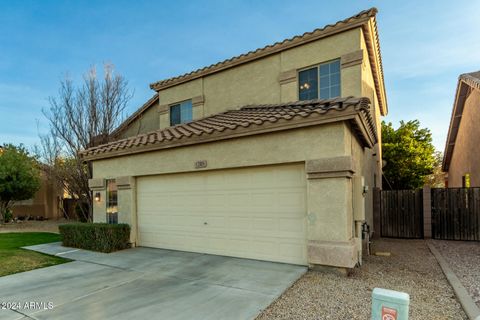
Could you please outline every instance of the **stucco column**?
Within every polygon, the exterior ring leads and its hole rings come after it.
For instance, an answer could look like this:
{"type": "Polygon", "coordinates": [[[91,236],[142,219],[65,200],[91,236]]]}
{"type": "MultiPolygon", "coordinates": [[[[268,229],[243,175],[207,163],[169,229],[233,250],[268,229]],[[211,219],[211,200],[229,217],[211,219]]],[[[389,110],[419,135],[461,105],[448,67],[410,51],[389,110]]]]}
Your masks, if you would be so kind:
{"type": "Polygon", "coordinates": [[[192,113],[193,119],[200,119],[204,117],[205,116],[204,111],[204,109],[205,99],[203,95],[199,95],[201,96],[196,96],[191,99],[192,101],[192,113]]]}
{"type": "Polygon", "coordinates": [[[89,179],[89,187],[93,194],[93,222],[100,223],[106,223],[106,183],[105,179],[101,178],[96,178],[94,179],[89,179]],[[99,196],[99,201],[95,200],[97,193],[99,196]]]}
{"type": "Polygon", "coordinates": [[[307,251],[309,264],[348,268],[352,268],[357,264],[360,250],[354,239],[353,228],[352,179],[354,172],[354,162],[350,155],[339,157],[306,161],[307,183],[307,224],[307,251]]]}
{"type": "Polygon", "coordinates": [[[298,90],[297,75],[298,71],[296,69],[292,69],[280,73],[279,77],[280,91],[280,102],[285,102],[294,101],[298,100],[298,90]]]}
{"type": "Polygon", "coordinates": [[[136,189],[135,178],[130,176],[126,176],[122,177],[117,177],[116,181],[118,189],[118,223],[124,223],[129,224],[131,228],[130,239],[132,246],[136,246],[137,240],[136,198],[136,189]]]}

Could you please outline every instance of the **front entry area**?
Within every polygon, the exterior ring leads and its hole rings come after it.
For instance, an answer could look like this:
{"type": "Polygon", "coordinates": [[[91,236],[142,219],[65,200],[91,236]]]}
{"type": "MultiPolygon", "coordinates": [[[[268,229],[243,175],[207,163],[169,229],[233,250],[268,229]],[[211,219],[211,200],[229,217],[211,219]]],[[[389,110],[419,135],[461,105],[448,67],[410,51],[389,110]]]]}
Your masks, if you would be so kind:
{"type": "Polygon", "coordinates": [[[137,201],[138,241],[140,246],[178,250],[305,265],[307,264],[306,241],[306,180],[304,164],[295,164],[254,167],[137,177],[137,201]]]}

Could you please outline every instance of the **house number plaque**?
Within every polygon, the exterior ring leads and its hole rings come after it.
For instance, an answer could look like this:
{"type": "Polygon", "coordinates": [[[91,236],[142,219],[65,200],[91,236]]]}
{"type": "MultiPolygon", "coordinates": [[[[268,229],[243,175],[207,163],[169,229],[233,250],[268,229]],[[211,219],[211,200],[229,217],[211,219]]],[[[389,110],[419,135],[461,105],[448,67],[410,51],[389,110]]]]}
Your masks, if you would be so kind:
{"type": "Polygon", "coordinates": [[[195,162],[195,168],[197,169],[206,168],[207,166],[207,160],[199,160],[195,162]]]}

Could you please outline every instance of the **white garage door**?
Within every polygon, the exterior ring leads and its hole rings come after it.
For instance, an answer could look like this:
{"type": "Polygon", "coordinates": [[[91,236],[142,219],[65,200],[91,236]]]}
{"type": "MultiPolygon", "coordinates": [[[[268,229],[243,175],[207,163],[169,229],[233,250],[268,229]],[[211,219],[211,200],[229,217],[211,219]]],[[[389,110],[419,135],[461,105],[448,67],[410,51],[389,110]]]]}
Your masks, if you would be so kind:
{"type": "Polygon", "coordinates": [[[188,251],[299,264],[306,264],[306,184],[303,164],[259,167],[140,177],[137,181],[137,205],[139,245],[144,246],[188,251]]]}

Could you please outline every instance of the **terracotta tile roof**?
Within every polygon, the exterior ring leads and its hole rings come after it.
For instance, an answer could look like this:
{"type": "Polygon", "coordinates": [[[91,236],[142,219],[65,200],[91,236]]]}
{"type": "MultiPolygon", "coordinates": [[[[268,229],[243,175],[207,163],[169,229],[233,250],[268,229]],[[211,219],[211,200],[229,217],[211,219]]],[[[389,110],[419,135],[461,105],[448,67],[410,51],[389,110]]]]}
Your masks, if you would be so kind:
{"type": "Polygon", "coordinates": [[[373,145],[376,141],[376,135],[375,126],[370,111],[370,102],[368,98],[359,98],[349,97],[335,99],[300,101],[279,104],[253,105],[246,106],[239,109],[213,115],[205,118],[125,139],[116,141],[85,150],[82,154],[85,159],[104,158],[128,154],[214,141],[219,140],[313,125],[329,122],[353,120],[356,116],[361,117],[363,125],[354,122],[354,129],[362,133],[365,145],[373,145]]]}
{"type": "Polygon", "coordinates": [[[156,91],[214,73],[245,63],[297,46],[358,27],[362,27],[365,35],[371,67],[374,74],[375,88],[380,101],[380,107],[384,116],[388,113],[387,103],[385,94],[383,70],[378,33],[375,17],[378,11],[376,8],[370,8],[350,17],[332,24],[327,25],[322,28],[318,28],[310,32],[295,36],[284,40],[225,60],[190,72],[185,74],[155,82],[149,86],[156,91]],[[370,18],[373,21],[371,30],[368,25],[370,18]],[[374,58],[378,56],[378,61],[374,58]]]}
{"type": "Polygon", "coordinates": [[[480,89],[480,71],[475,71],[477,72],[466,73],[459,76],[459,80],[462,80],[471,86],[475,88],[480,89]]]}

